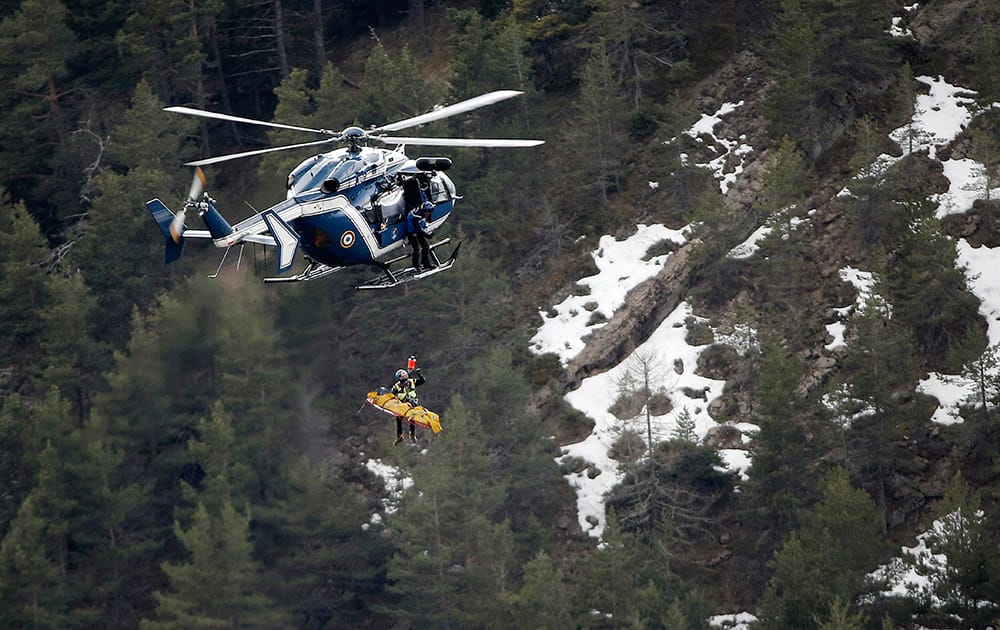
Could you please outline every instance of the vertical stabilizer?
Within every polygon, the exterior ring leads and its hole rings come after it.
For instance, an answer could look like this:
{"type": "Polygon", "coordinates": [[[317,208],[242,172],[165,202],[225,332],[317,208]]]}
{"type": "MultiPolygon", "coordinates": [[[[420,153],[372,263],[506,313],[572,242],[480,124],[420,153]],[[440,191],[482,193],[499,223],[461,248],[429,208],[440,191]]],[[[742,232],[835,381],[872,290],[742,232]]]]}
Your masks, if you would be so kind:
{"type": "Polygon", "coordinates": [[[298,234],[284,221],[280,217],[276,212],[270,210],[263,213],[262,217],[275,239],[277,247],[277,273],[282,273],[286,271],[292,266],[299,242],[298,234]]]}
{"type": "Polygon", "coordinates": [[[157,224],[165,240],[165,259],[164,264],[170,264],[179,258],[182,252],[184,239],[182,234],[178,234],[176,238],[171,231],[171,226],[175,219],[175,215],[157,198],[147,202],[146,205],[157,224]]]}

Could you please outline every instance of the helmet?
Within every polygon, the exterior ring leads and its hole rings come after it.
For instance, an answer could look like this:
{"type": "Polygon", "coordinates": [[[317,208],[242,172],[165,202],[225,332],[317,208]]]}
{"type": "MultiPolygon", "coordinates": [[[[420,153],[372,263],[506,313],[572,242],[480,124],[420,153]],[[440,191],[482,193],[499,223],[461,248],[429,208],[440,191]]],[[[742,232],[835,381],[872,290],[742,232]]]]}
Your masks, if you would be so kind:
{"type": "Polygon", "coordinates": [[[396,380],[403,380],[409,377],[407,370],[400,369],[395,372],[395,376],[396,380]]]}
{"type": "Polygon", "coordinates": [[[420,207],[420,212],[423,213],[432,212],[435,206],[430,201],[425,201],[420,207]]]}

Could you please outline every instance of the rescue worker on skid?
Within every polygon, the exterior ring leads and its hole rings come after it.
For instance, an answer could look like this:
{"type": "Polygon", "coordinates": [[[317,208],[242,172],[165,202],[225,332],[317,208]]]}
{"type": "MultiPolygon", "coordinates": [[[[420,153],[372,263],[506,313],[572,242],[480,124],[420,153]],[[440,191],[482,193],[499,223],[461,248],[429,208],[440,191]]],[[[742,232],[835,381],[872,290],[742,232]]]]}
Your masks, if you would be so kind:
{"type": "MultiPolygon", "coordinates": [[[[420,404],[415,388],[427,382],[420,369],[416,368],[412,371],[416,378],[411,378],[409,372],[404,369],[397,370],[395,374],[396,380],[391,389],[391,393],[398,399],[415,407],[420,404]]],[[[399,445],[403,440],[403,417],[396,415],[396,438],[393,445],[399,445]]],[[[411,422],[409,426],[410,441],[416,444],[415,427],[411,422]]]]}
{"type": "Polygon", "coordinates": [[[415,271],[428,270],[435,266],[431,256],[431,248],[428,240],[432,235],[427,222],[431,217],[434,207],[432,203],[425,201],[409,213],[406,220],[406,236],[412,251],[412,265],[415,271]]]}

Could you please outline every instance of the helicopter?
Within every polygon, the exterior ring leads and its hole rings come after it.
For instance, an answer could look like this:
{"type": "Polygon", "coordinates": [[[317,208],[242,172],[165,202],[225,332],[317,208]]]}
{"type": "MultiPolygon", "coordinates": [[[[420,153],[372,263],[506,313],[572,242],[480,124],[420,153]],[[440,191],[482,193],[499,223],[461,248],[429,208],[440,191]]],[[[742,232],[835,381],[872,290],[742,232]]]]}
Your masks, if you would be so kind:
{"type": "Polygon", "coordinates": [[[448,157],[430,156],[411,158],[404,153],[407,146],[476,147],[510,148],[539,146],[543,140],[426,138],[389,136],[384,134],[422,125],[519,96],[521,91],[501,89],[406,119],[366,129],[351,125],[339,132],[268,122],[181,106],[165,107],[166,112],[324,135],[322,140],[267,148],[191,161],[184,165],[196,167],[191,187],[182,208],[175,214],[157,197],[146,203],[165,240],[165,265],[179,259],[186,239],[206,239],[226,251],[213,278],[218,275],[232,246],[253,243],[276,248],[276,276],[263,278],[265,282],[296,282],[318,279],[353,265],[377,266],[381,275],[354,287],[359,290],[391,288],[410,281],[426,278],[451,268],[456,263],[460,241],[445,261],[440,260],[434,250],[451,239],[430,243],[431,268],[399,266],[410,256],[397,254],[405,245],[409,212],[424,207],[427,231],[434,232],[446,221],[459,199],[454,183],[445,173],[453,163],[448,157]],[[224,218],[206,190],[206,177],[201,167],[262,154],[325,144],[346,145],[304,160],[288,174],[286,199],[233,225],[224,218]],[[189,229],[186,224],[188,213],[198,213],[207,229],[189,229]],[[292,275],[282,275],[292,268],[301,249],[306,267],[292,275]]]}

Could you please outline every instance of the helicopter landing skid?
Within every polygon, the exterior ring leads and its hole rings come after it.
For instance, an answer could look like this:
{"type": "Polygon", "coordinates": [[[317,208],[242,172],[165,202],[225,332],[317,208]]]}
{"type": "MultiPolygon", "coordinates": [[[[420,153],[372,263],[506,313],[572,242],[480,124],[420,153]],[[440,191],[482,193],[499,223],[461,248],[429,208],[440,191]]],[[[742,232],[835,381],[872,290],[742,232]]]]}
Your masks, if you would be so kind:
{"type": "Polygon", "coordinates": [[[297,275],[284,277],[268,277],[264,278],[264,283],[274,283],[295,282],[311,280],[317,279],[346,268],[342,266],[331,267],[314,261],[310,261],[304,270],[297,275]]]}
{"type": "Polygon", "coordinates": [[[433,252],[434,248],[447,243],[449,238],[431,245],[432,256],[436,264],[431,268],[422,271],[409,267],[394,272],[390,267],[391,264],[409,258],[409,256],[402,256],[382,264],[383,275],[374,278],[367,283],[355,286],[356,290],[372,290],[392,288],[411,281],[426,278],[451,268],[456,262],[461,244],[460,241],[446,261],[441,262],[433,252]]]}

